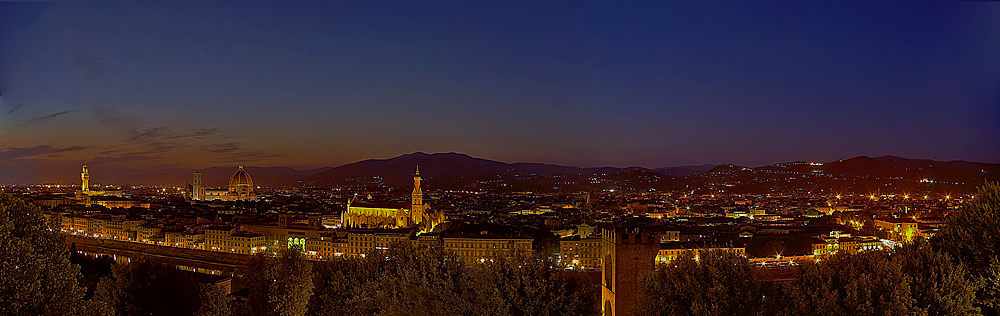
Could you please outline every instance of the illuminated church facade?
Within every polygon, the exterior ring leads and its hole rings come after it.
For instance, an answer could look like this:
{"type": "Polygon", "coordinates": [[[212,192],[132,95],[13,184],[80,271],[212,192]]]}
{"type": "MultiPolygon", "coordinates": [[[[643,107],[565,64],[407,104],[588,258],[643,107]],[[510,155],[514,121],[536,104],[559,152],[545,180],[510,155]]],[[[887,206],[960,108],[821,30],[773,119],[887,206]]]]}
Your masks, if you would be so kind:
{"type": "Polygon", "coordinates": [[[378,228],[391,229],[420,227],[422,232],[430,232],[436,226],[444,221],[444,212],[432,210],[429,205],[423,204],[423,195],[421,189],[421,179],[418,166],[414,176],[414,186],[411,196],[411,203],[408,205],[400,203],[374,203],[359,201],[356,196],[348,202],[347,211],[342,214],[342,222],[346,227],[361,228],[378,228]]]}
{"type": "Polygon", "coordinates": [[[193,183],[191,187],[191,200],[206,201],[220,200],[225,201],[253,201],[257,199],[254,189],[252,178],[245,170],[241,162],[237,170],[230,178],[228,189],[209,189],[202,186],[201,172],[195,172],[193,178],[193,183]]]}

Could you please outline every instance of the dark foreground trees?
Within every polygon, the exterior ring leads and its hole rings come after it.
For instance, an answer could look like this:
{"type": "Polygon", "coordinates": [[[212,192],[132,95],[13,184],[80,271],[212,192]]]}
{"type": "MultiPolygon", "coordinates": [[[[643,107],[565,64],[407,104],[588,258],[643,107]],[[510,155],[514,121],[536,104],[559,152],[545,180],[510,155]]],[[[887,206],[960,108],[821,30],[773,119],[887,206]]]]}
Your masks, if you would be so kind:
{"type": "Polygon", "coordinates": [[[306,313],[306,305],[313,293],[312,266],[297,250],[281,250],[276,256],[265,256],[263,252],[253,256],[247,263],[246,269],[243,273],[243,279],[249,292],[248,302],[244,303],[240,302],[234,306],[233,311],[235,315],[256,315],[267,316],[271,315],[292,316],[300,316],[306,313]]]}
{"type": "Polygon", "coordinates": [[[422,315],[598,315],[599,294],[596,287],[588,279],[568,276],[562,268],[543,258],[524,254],[487,260],[479,264],[465,265],[453,254],[438,247],[417,247],[399,245],[383,252],[372,252],[363,257],[338,257],[326,262],[316,263],[314,280],[316,284],[315,293],[309,304],[309,314],[314,315],[409,315],[417,311],[422,315]]]}
{"type": "Polygon", "coordinates": [[[769,296],[768,285],[761,281],[758,269],[744,257],[733,252],[720,250],[697,253],[687,252],[668,264],[659,266],[657,270],[643,279],[641,283],[643,288],[638,309],[639,315],[763,315],[769,296]]]}
{"type": "Polygon", "coordinates": [[[700,253],[697,261],[692,252],[666,265],[662,265],[643,281],[643,294],[639,308],[641,315],[921,315],[979,315],[979,309],[973,306],[975,283],[967,282],[965,269],[942,253],[933,251],[926,242],[919,241],[892,251],[877,251],[847,256],[836,256],[822,262],[803,266],[792,280],[782,283],[761,281],[761,271],[742,257],[732,253],[715,251],[700,253]]]}
{"type": "Polygon", "coordinates": [[[990,313],[997,314],[1000,309],[1000,245],[1000,183],[987,183],[980,188],[978,193],[971,202],[965,205],[960,212],[953,213],[948,223],[931,241],[934,248],[944,252],[954,258],[968,268],[970,280],[979,283],[980,289],[977,293],[977,303],[990,313]]]}
{"type": "Polygon", "coordinates": [[[893,252],[883,251],[869,252],[851,256],[838,256],[817,264],[806,265],[796,279],[785,284],[782,315],[978,315],[980,310],[973,305],[975,283],[966,281],[967,274],[964,269],[944,254],[933,251],[926,242],[919,241],[900,248],[893,252]]]}
{"type": "Polygon", "coordinates": [[[84,313],[85,307],[82,300],[87,290],[78,284],[79,268],[69,262],[64,239],[59,228],[46,221],[38,208],[9,195],[0,192],[0,259],[0,315],[75,315],[84,313]]]}

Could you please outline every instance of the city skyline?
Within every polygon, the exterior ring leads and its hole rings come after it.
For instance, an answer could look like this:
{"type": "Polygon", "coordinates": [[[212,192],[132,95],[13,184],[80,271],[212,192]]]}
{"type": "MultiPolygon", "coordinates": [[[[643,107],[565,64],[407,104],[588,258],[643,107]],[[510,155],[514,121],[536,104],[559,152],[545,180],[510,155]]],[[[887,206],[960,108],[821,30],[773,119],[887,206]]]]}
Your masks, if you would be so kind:
{"type": "Polygon", "coordinates": [[[208,4],[173,7],[155,4],[54,3],[0,3],[0,31],[3,35],[0,92],[0,170],[77,168],[84,161],[113,168],[193,168],[234,165],[240,161],[256,166],[327,167],[414,152],[456,152],[507,162],[534,162],[576,166],[658,167],[728,163],[753,166],[796,160],[829,161],[854,157],[892,155],[920,159],[1000,163],[1000,125],[1000,34],[995,3],[927,3],[900,8],[870,4],[780,4],[771,6],[698,4],[664,4],[639,6],[475,3],[311,4],[303,9],[269,4],[208,4]]]}

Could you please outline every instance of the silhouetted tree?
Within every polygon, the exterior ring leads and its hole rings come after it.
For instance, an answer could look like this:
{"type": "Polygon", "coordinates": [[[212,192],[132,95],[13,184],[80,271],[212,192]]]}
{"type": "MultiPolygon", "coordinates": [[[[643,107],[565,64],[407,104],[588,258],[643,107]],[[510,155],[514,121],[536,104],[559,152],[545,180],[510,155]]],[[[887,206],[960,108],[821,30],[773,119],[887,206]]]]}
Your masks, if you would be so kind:
{"type": "Polygon", "coordinates": [[[94,295],[94,299],[101,306],[98,310],[111,310],[117,315],[193,315],[200,305],[199,288],[190,275],[171,266],[145,258],[140,258],[127,264],[118,264],[113,269],[113,276],[102,279],[94,295]]]}
{"type": "Polygon", "coordinates": [[[310,315],[336,315],[351,314],[408,315],[415,311],[428,315],[469,315],[472,310],[469,299],[463,298],[468,283],[465,277],[468,271],[453,254],[437,247],[413,247],[407,244],[397,244],[384,251],[371,251],[364,256],[348,257],[336,257],[316,264],[316,292],[310,303],[310,315]]]}
{"type": "Polygon", "coordinates": [[[199,284],[201,305],[195,314],[197,316],[230,316],[232,313],[229,307],[227,294],[223,288],[214,284],[199,284]]]}
{"type": "Polygon", "coordinates": [[[0,193],[0,259],[0,315],[71,315],[83,313],[85,308],[82,300],[87,289],[78,285],[79,267],[69,262],[64,238],[57,224],[46,221],[40,209],[8,194],[0,193]]]}
{"type": "Polygon", "coordinates": [[[818,264],[808,264],[802,270],[798,278],[786,284],[783,300],[785,307],[781,314],[786,315],[918,315],[923,311],[915,306],[916,301],[911,295],[910,280],[906,276],[900,264],[891,260],[888,253],[883,251],[875,251],[852,255],[844,255],[833,257],[818,264]]]}
{"type": "Polygon", "coordinates": [[[911,295],[915,300],[914,305],[928,315],[978,315],[980,311],[972,304],[975,298],[976,288],[975,283],[968,280],[966,271],[962,266],[949,258],[946,254],[934,251],[925,239],[919,238],[912,243],[899,247],[892,256],[893,262],[899,265],[909,281],[911,295]]]}
{"type": "Polygon", "coordinates": [[[1000,297],[994,289],[1000,287],[997,283],[995,266],[1000,266],[1000,261],[997,257],[1000,252],[1000,183],[987,183],[980,187],[978,193],[973,200],[962,207],[961,211],[952,213],[948,224],[931,239],[934,248],[944,252],[956,259],[967,268],[971,278],[981,285],[981,291],[977,292],[976,302],[996,315],[1000,301],[1000,297]]]}
{"type": "Polygon", "coordinates": [[[476,302],[480,304],[478,311],[483,315],[599,315],[600,294],[595,285],[588,279],[582,276],[571,277],[566,274],[565,269],[552,260],[539,253],[530,254],[522,253],[515,253],[510,255],[491,259],[471,268],[474,274],[472,287],[476,294],[476,302]]]}
{"type": "Polygon", "coordinates": [[[313,286],[311,266],[299,251],[284,249],[274,257],[267,256],[263,253],[259,253],[248,260],[244,276],[245,283],[249,291],[248,306],[244,308],[238,308],[239,312],[248,311],[253,315],[287,315],[300,316],[305,314],[307,304],[312,294],[313,286]]]}
{"type": "Polygon", "coordinates": [[[638,310],[639,315],[761,315],[765,312],[768,292],[759,275],[758,268],[752,265],[747,258],[730,251],[716,250],[697,253],[687,252],[667,264],[659,265],[656,270],[642,279],[638,310]]]}
{"type": "Polygon", "coordinates": [[[472,265],[465,265],[451,252],[436,246],[413,246],[406,244],[398,244],[384,251],[371,251],[364,256],[350,257],[338,257],[316,264],[315,274],[316,291],[310,302],[309,315],[409,315],[416,311],[424,315],[598,315],[599,292],[589,280],[565,275],[563,270],[552,262],[539,257],[523,255],[497,258],[472,265]]]}

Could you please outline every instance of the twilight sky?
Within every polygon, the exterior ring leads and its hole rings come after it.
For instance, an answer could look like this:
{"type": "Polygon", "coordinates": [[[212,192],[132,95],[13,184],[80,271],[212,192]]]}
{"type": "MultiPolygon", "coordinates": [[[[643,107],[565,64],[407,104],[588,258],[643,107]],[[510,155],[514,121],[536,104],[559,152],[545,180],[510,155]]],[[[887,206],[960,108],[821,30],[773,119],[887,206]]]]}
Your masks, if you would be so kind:
{"type": "Polygon", "coordinates": [[[250,165],[306,167],[333,166],[369,158],[386,158],[406,153],[452,151],[509,162],[541,162],[582,166],[665,166],[714,163],[758,165],[797,160],[836,160],[860,155],[1000,162],[1000,3],[908,3],[903,7],[861,2],[768,2],[764,5],[694,1],[661,3],[494,1],[365,1],[298,5],[242,2],[181,3],[75,2],[0,3],[0,167],[95,164],[106,168],[205,167],[246,163],[250,165]]]}

